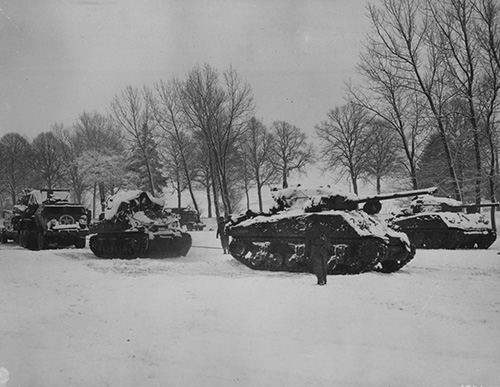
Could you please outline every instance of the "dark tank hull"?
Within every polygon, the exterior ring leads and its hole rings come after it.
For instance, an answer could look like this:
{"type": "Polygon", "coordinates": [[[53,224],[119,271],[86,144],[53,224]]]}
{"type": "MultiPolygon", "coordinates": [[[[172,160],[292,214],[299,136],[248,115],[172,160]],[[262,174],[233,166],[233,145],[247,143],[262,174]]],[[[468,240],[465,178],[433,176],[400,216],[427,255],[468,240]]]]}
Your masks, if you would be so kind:
{"type": "Polygon", "coordinates": [[[230,252],[233,257],[250,268],[260,270],[298,272],[312,272],[312,256],[319,254],[326,256],[329,274],[356,274],[373,270],[392,272],[399,270],[413,258],[415,251],[411,246],[406,235],[392,231],[361,211],[326,211],[315,213],[295,212],[291,211],[271,216],[258,216],[229,227],[229,233],[233,239],[229,247],[230,252]]]}
{"type": "Polygon", "coordinates": [[[174,231],[169,230],[165,232],[149,233],[142,231],[127,231],[110,229],[105,231],[93,230],[98,233],[91,236],[89,243],[90,248],[95,255],[101,258],[114,258],[131,259],[140,257],[145,258],[169,258],[183,256],[187,254],[191,247],[192,243],[191,236],[187,233],[178,230],[174,231]]]}
{"type": "Polygon", "coordinates": [[[470,214],[439,212],[441,213],[425,213],[404,217],[400,217],[396,218],[391,221],[391,226],[398,230],[407,234],[416,248],[433,249],[486,249],[490,247],[496,239],[496,232],[487,226],[487,223],[480,214],[470,214]]]}
{"type": "Polygon", "coordinates": [[[436,213],[423,213],[404,217],[397,217],[391,221],[391,226],[400,231],[406,233],[416,248],[427,249],[486,249],[491,246],[496,239],[496,232],[487,226],[487,222],[481,214],[466,214],[450,212],[438,212],[436,213]]]}

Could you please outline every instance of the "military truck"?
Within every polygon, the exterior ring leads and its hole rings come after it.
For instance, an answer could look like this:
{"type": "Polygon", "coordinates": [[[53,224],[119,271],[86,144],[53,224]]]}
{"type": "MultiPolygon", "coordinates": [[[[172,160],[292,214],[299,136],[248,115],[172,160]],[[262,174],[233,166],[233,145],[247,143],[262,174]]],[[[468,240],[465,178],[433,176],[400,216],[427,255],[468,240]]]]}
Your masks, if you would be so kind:
{"type": "Polygon", "coordinates": [[[199,213],[195,210],[191,208],[187,207],[183,207],[181,208],[170,208],[166,209],[166,211],[176,215],[179,217],[179,222],[181,227],[185,227],[189,231],[201,231],[207,226],[201,222],[199,213]]]}
{"type": "Polygon", "coordinates": [[[63,189],[41,189],[28,192],[23,199],[26,204],[26,208],[19,219],[18,232],[18,242],[23,247],[35,250],[41,250],[49,248],[67,247],[73,245],[77,248],[84,248],[86,243],[86,237],[89,231],[90,213],[83,205],[69,202],[70,195],[69,190],[63,189]]]}

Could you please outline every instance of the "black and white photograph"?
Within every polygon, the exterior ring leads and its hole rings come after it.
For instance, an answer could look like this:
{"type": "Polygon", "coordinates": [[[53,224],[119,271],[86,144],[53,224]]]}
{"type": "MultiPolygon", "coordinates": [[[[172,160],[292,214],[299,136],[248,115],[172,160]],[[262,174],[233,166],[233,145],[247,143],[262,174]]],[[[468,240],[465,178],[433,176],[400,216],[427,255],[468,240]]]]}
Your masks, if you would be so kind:
{"type": "Polygon", "coordinates": [[[500,387],[500,242],[497,238],[500,209],[500,0],[0,0],[0,387],[329,387],[333,386],[372,387],[409,386],[500,387]]]}

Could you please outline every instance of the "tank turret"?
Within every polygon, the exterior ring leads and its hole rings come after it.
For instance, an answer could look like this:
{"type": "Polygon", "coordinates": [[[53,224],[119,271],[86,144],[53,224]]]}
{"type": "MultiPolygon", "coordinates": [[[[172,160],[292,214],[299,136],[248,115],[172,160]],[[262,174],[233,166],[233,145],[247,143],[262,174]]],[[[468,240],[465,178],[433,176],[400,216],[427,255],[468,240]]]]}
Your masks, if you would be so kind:
{"type": "Polygon", "coordinates": [[[466,204],[450,198],[436,197],[429,195],[422,195],[413,199],[409,206],[393,217],[389,222],[392,227],[407,234],[417,248],[430,248],[453,249],[462,248],[466,249],[477,248],[488,248],[496,239],[496,231],[492,229],[488,220],[478,209],[485,207],[496,207],[500,203],[466,204]]]}
{"type": "Polygon", "coordinates": [[[90,248],[96,256],[103,258],[124,258],[128,259],[139,257],[167,257],[186,256],[191,246],[191,236],[182,230],[177,216],[169,214],[163,209],[163,201],[154,197],[148,192],[138,190],[121,192],[110,197],[107,202],[104,213],[100,217],[100,221],[91,227],[91,233],[95,234],[90,237],[90,248]]]}
{"type": "Polygon", "coordinates": [[[434,193],[437,189],[436,187],[391,193],[359,197],[359,196],[352,194],[339,193],[329,188],[305,188],[298,187],[272,191],[272,195],[276,203],[272,210],[276,212],[295,207],[303,208],[305,212],[317,212],[331,210],[359,210],[360,204],[363,211],[371,215],[379,213],[382,207],[381,201],[407,197],[413,197],[418,195],[434,193]]]}
{"type": "Polygon", "coordinates": [[[325,254],[328,262],[328,273],[333,274],[354,274],[376,269],[386,272],[397,271],[408,263],[413,257],[415,252],[407,236],[403,233],[396,232],[369,215],[380,211],[382,200],[434,192],[435,188],[364,197],[336,192],[329,188],[309,188],[298,187],[272,191],[272,195],[276,203],[268,214],[258,214],[251,211],[233,219],[228,228],[229,235],[233,238],[229,248],[232,256],[250,268],[264,270],[301,272],[311,272],[311,243],[321,243],[320,254],[325,254]],[[358,209],[361,204],[364,210],[358,209]]]}

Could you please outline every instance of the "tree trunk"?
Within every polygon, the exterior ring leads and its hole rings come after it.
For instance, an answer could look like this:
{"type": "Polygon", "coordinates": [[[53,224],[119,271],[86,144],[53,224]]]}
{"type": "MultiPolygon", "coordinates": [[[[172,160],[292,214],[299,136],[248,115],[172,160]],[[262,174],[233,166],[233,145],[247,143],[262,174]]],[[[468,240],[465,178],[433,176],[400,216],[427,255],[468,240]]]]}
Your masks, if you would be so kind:
{"type": "Polygon", "coordinates": [[[206,188],[207,206],[207,214],[208,218],[212,218],[212,207],[210,189],[211,185],[209,180],[207,177],[206,188]]]}
{"type": "Polygon", "coordinates": [[[188,188],[191,198],[194,207],[197,212],[200,213],[199,209],[193,190],[191,180],[187,166],[187,163],[184,156],[183,151],[184,150],[180,149],[180,153],[184,171],[186,178],[188,186],[188,188]]]}
{"type": "Polygon", "coordinates": [[[352,175],[351,176],[351,177],[353,189],[354,194],[358,195],[357,179],[352,175]]]}
{"type": "Polygon", "coordinates": [[[150,187],[151,194],[154,196],[155,196],[155,192],[153,179],[149,161],[146,154],[144,154],[147,171],[148,175],[148,179],[150,187]]]}
{"type": "Polygon", "coordinates": [[[101,205],[101,212],[104,212],[105,208],[105,199],[106,201],[105,194],[105,190],[104,183],[100,182],[99,182],[98,186],[99,186],[100,199],[101,205]]]}
{"type": "Polygon", "coordinates": [[[92,213],[94,218],[95,218],[96,210],[96,195],[97,187],[96,183],[94,183],[93,188],[93,192],[92,209],[92,213]]]}
{"type": "Polygon", "coordinates": [[[382,177],[378,176],[376,178],[376,188],[377,194],[380,194],[381,192],[381,178],[382,177]]]}
{"type": "Polygon", "coordinates": [[[177,207],[179,210],[182,206],[182,201],[181,188],[181,184],[180,179],[179,172],[178,170],[176,176],[176,180],[177,190],[176,188],[177,194],[177,207]]]}
{"type": "Polygon", "coordinates": [[[214,206],[216,218],[218,220],[220,216],[219,204],[217,190],[217,181],[215,177],[215,172],[213,166],[213,161],[211,157],[210,157],[209,161],[211,178],[212,182],[213,195],[214,199],[214,206]]]}
{"type": "Polygon", "coordinates": [[[287,173],[287,171],[285,170],[283,170],[282,177],[282,188],[288,188],[287,173]]]}

